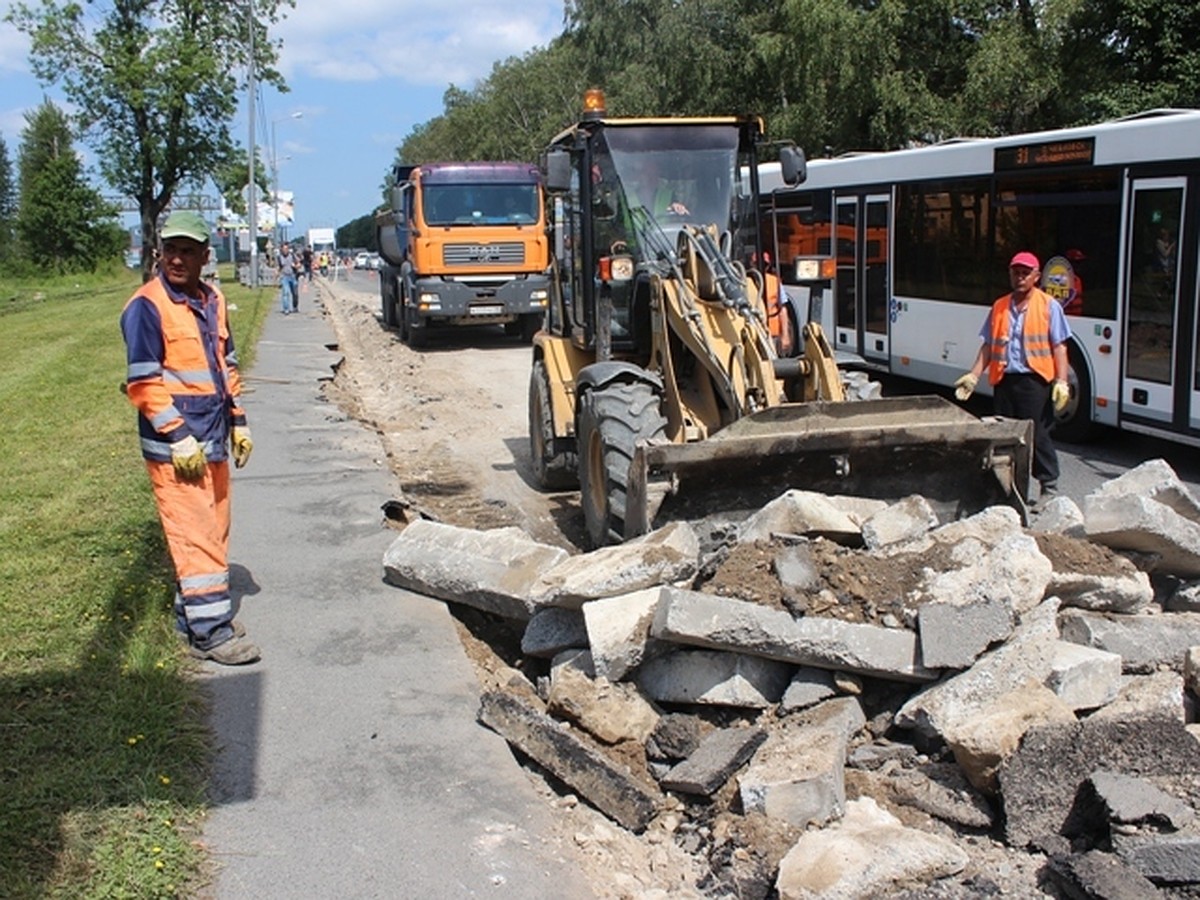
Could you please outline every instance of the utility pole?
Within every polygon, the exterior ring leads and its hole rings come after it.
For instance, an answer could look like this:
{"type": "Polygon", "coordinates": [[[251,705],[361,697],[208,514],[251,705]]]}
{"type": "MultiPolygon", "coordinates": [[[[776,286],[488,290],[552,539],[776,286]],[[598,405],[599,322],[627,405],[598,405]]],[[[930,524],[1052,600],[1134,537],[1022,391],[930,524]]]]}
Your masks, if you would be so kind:
{"type": "Polygon", "coordinates": [[[255,176],[256,146],[255,97],[256,92],[255,49],[254,35],[255,25],[254,0],[248,0],[248,27],[249,41],[248,84],[248,99],[247,104],[249,127],[248,189],[247,193],[248,211],[248,225],[250,244],[250,287],[257,288],[259,284],[257,234],[257,202],[255,176]]]}

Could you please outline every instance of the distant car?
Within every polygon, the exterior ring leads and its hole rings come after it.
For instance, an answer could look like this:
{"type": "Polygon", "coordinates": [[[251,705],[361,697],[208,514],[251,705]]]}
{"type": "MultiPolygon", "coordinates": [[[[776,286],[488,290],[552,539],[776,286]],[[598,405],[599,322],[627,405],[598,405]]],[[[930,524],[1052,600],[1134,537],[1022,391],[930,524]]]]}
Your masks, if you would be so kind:
{"type": "Polygon", "coordinates": [[[369,253],[364,251],[357,254],[354,259],[354,267],[357,269],[364,269],[369,268],[369,253]]]}
{"type": "Polygon", "coordinates": [[[124,258],[125,264],[129,269],[139,269],[141,266],[141,252],[140,248],[135,248],[127,251],[124,258]]]}
{"type": "Polygon", "coordinates": [[[380,254],[375,252],[367,253],[367,268],[374,270],[380,270],[382,263],[380,254]]]}

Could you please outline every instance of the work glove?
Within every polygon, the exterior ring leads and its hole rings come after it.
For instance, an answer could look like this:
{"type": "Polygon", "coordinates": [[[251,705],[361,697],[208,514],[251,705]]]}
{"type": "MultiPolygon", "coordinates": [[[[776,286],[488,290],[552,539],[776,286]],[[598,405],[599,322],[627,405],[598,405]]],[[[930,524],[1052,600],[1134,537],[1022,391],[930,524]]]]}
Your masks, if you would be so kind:
{"type": "Polygon", "coordinates": [[[185,438],[171,444],[171,457],[177,476],[186,480],[199,480],[203,477],[207,462],[204,450],[194,436],[189,435],[185,438]]]}
{"type": "Polygon", "coordinates": [[[955,396],[960,401],[965,401],[970,398],[975,389],[979,377],[969,372],[960,377],[955,383],[955,396]]]}
{"type": "Polygon", "coordinates": [[[240,469],[246,465],[253,449],[250,429],[246,426],[233,426],[231,436],[232,454],[235,467],[240,469]]]}
{"type": "Polygon", "coordinates": [[[1056,380],[1053,385],[1051,393],[1051,397],[1055,412],[1062,412],[1066,407],[1070,398],[1069,385],[1064,381],[1060,381],[1056,380]]]}

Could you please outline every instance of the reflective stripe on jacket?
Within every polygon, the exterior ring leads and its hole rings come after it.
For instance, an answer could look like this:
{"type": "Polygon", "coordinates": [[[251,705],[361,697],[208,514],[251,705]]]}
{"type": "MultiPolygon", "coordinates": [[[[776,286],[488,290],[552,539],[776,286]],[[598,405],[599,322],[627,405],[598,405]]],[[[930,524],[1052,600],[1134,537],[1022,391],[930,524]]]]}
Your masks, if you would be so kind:
{"type": "Polygon", "coordinates": [[[173,291],[161,275],[145,284],[127,303],[120,318],[127,348],[127,394],[139,414],[139,434],[145,459],[171,461],[170,444],[192,435],[200,442],[209,461],[227,460],[227,440],[231,424],[245,424],[245,416],[238,401],[240,386],[234,342],[228,327],[225,299],[219,291],[202,283],[203,301],[173,291]]]}
{"type": "MultiPolygon", "coordinates": [[[[1039,289],[1033,288],[1030,293],[1023,324],[1023,341],[1026,366],[1049,383],[1055,379],[1055,368],[1050,337],[1051,325],[1050,297],[1039,289]]],[[[991,333],[989,349],[989,382],[994,386],[1003,378],[1009,359],[1009,342],[1010,318],[1012,309],[1011,295],[1005,295],[994,302],[991,315],[991,333]]]]}

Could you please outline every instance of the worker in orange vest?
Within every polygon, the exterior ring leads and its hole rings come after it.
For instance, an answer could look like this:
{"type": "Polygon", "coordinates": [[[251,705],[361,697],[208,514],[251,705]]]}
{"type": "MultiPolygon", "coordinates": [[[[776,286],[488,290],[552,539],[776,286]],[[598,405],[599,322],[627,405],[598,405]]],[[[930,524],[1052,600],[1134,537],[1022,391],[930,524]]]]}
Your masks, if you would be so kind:
{"type": "Polygon", "coordinates": [[[767,325],[778,354],[785,357],[793,355],[793,338],[790,308],[786,301],[786,292],[775,272],[770,253],[764,250],[762,271],[764,282],[764,305],[766,309],[767,325]]]}
{"type": "Polygon", "coordinates": [[[141,287],[125,305],[120,322],[127,349],[126,393],[137,410],[142,451],[178,581],[175,601],[176,623],[193,656],[227,665],[249,664],[259,659],[259,648],[247,639],[239,622],[235,622],[229,583],[228,546],[230,530],[230,441],[235,466],[245,466],[253,446],[240,400],[240,382],[233,336],[229,328],[225,298],[219,289],[201,281],[200,274],[210,252],[208,226],[196,212],[173,211],[163,226],[159,274],[141,287]]]}
{"type": "Polygon", "coordinates": [[[1039,260],[1032,252],[1022,251],[1013,256],[1009,266],[1011,292],[995,300],[980,332],[981,346],[971,369],[956,381],[956,395],[961,401],[969,398],[985,368],[993,389],[995,414],[1034,422],[1034,448],[1033,473],[1041,488],[1039,502],[1044,502],[1056,493],[1059,468],[1057,455],[1049,433],[1056,411],[1062,411],[1069,401],[1067,342],[1071,332],[1061,305],[1037,287],[1041,273],[1039,260]]]}

